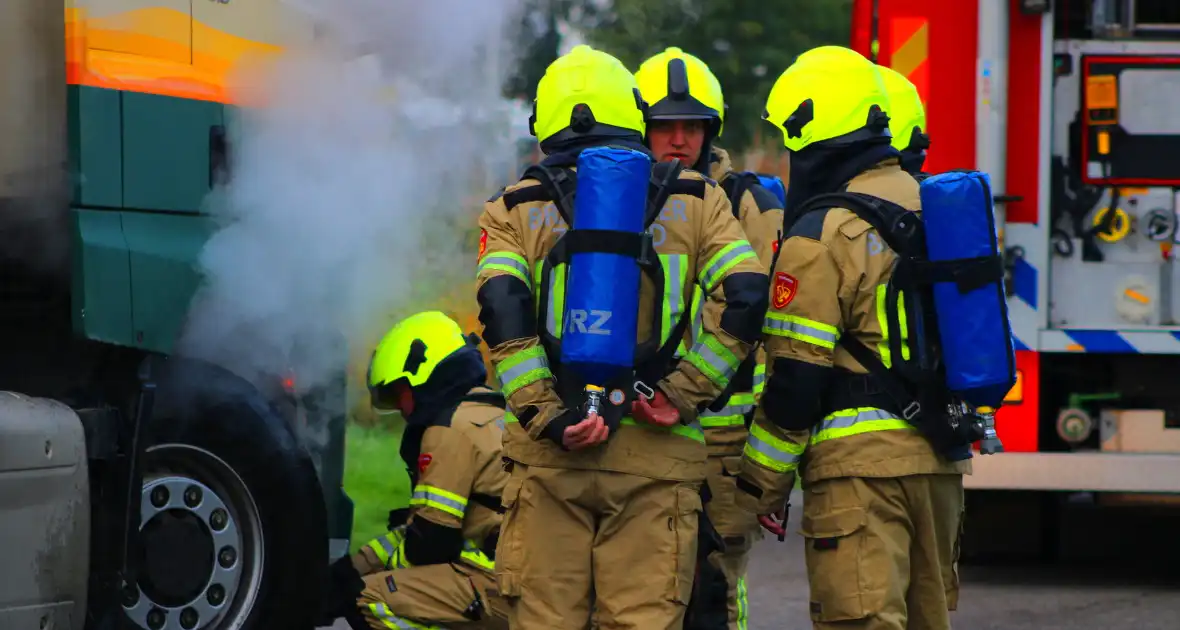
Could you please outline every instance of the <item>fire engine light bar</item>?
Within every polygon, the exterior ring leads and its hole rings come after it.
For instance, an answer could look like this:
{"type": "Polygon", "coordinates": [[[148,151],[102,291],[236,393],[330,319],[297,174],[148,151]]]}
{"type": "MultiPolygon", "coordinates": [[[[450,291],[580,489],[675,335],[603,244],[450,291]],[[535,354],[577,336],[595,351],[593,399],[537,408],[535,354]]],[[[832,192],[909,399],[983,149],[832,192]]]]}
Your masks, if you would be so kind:
{"type": "Polygon", "coordinates": [[[1004,404],[1020,404],[1023,399],[1023,370],[1017,370],[1015,383],[1003,400],[1004,404]]]}

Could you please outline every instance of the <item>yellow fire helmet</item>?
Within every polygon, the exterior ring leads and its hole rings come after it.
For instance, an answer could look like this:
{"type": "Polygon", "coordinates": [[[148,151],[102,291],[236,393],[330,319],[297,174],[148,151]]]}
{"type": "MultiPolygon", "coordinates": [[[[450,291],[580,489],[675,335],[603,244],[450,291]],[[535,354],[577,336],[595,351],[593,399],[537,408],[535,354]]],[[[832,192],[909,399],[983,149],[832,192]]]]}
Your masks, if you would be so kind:
{"type": "Polygon", "coordinates": [[[926,125],[926,118],[922,101],[916,86],[904,76],[891,68],[879,65],[878,68],[888,95],[891,109],[887,112],[890,118],[890,130],[893,137],[892,146],[900,151],[910,148],[918,150],[928,148],[929,140],[925,133],[926,125]]]}
{"type": "Polygon", "coordinates": [[[634,77],[618,59],[609,54],[584,45],[579,45],[551,63],[539,83],[530,121],[530,132],[542,143],[549,139],[562,140],[588,136],[626,136],[645,133],[645,103],[641,97],[634,77]]]}
{"type": "Polygon", "coordinates": [[[763,117],[783,133],[785,148],[796,152],[817,143],[824,142],[830,145],[839,145],[868,140],[877,137],[890,137],[888,112],[889,98],[876,65],[851,49],[838,46],[824,46],[805,52],[779,76],[770,92],[763,117]]]}
{"type": "Polygon", "coordinates": [[[403,379],[411,387],[421,386],[429,380],[436,367],[446,358],[469,345],[470,341],[457,323],[440,311],[426,311],[411,316],[401,321],[385,334],[376,347],[370,363],[367,380],[373,407],[380,409],[397,409],[397,401],[393,389],[394,384],[403,379]]]}
{"type": "Polygon", "coordinates": [[[727,108],[720,83],[716,77],[702,60],[675,47],[669,47],[664,51],[653,56],[642,63],[635,75],[642,98],[648,103],[647,120],[702,119],[712,121],[713,137],[720,136],[727,108]]]}

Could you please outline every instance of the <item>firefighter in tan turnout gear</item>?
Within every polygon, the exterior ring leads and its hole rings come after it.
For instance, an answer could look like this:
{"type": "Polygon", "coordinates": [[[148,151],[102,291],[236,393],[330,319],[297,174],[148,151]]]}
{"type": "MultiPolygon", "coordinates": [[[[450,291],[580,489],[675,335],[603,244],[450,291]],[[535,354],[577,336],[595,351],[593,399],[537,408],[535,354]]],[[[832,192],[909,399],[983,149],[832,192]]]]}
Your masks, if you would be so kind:
{"type": "Polygon", "coordinates": [[[641,278],[635,374],[617,401],[610,395],[596,414],[584,407],[584,386],[573,373],[563,373],[559,359],[569,250],[613,245],[602,239],[570,229],[576,159],[582,149],[609,144],[643,152],[644,108],[633,76],[614,56],[580,45],[551,64],[538,86],[531,127],[547,157],[487,203],[479,221],[482,232],[477,278],[482,330],[509,406],[504,450],[512,474],[502,497],[506,512],[497,550],[497,582],[509,605],[513,630],[581,630],[587,626],[593,606],[599,628],[680,629],[693,585],[701,485],[706,473],[706,447],[697,412],[720,395],[755,341],[767,294],[766,278],[720,187],[698,173],[660,164],[654,166],[648,246],[632,255],[662,274],[664,291],[657,293],[647,272],[641,278]],[[695,345],[686,344],[690,302],[696,285],[703,289],[702,332],[695,345]]]}
{"type": "MultiPolygon", "coordinates": [[[[743,501],[760,514],[782,516],[798,468],[803,477],[804,499],[802,525],[810,587],[810,612],[815,628],[901,630],[906,628],[947,629],[958,598],[957,553],[963,510],[963,474],[970,471],[969,444],[958,452],[939,454],[850,352],[876,357],[886,368],[911,356],[906,320],[885,322],[887,288],[896,258],[875,228],[848,209],[837,207],[804,214],[787,229],[772,273],[771,302],[764,325],[768,381],[750,432],[738,485],[743,501]],[[898,330],[900,339],[889,339],[890,329],[898,330]]],[[[781,130],[790,155],[791,183],[787,193],[786,216],[812,196],[840,191],[867,193],[919,212],[918,182],[899,167],[898,151],[890,146],[887,114],[890,104],[876,66],[848,48],[823,47],[804,54],[778,78],[768,98],[765,118],[781,130]]]]}
{"type": "MultiPolygon", "coordinates": [[[[782,219],[782,209],[776,197],[759,183],[753,173],[734,173],[728,153],[712,144],[721,135],[726,110],[721,85],[705,63],[696,57],[673,47],[646,60],[635,74],[642,98],[647,102],[647,144],[659,161],[678,159],[717,181],[730,199],[735,214],[764,269],[768,269],[782,219]]],[[[711,553],[708,561],[723,575],[726,605],[724,622],[693,620],[704,626],[745,630],[748,619],[746,571],[751,544],[762,536],[755,513],[739,509],[735,502],[735,476],[740,470],[741,452],[747,436],[746,423],[752,413],[763,382],[764,362],[749,358],[735,377],[732,394],[721,409],[702,411],[700,418],[709,450],[708,471],[709,500],[704,507],[724,543],[724,550],[711,553]]],[[[700,293],[693,300],[694,315],[699,315],[700,293]]],[[[697,334],[700,324],[693,324],[693,332],[697,334]]],[[[698,588],[698,596],[709,597],[698,588]]],[[[701,580],[709,580],[703,570],[701,580]]],[[[711,617],[712,611],[701,611],[711,617]]]]}
{"type": "Polygon", "coordinates": [[[458,325],[442,313],[433,310],[409,317],[390,330],[377,346],[371,362],[368,381],[374,408],[400,411],[407,421],[401,449],[413,487],[409,508],[391,512],[389,533],[365,545],[354,556],[343,558],[333,566],[332,607],[336,615],[345,617],[353,629],[452,628],[507,629],[507,609],[496,590],[493,576],[495,547],[501,520],[500,496],[509,475],[502,469],[501,454],[505,402],[501,395],[483,386],[486,375],[476,336],[465,336],[458,325]]]}

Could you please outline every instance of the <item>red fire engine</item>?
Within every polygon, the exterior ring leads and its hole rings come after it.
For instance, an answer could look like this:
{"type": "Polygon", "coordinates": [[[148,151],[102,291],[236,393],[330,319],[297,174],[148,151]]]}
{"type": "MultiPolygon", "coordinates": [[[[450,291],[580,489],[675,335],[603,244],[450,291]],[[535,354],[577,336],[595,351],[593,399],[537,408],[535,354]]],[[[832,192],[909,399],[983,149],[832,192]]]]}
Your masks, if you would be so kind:
{"type": "Polygon", "coordinates": [[[1082,492],[1099,501],[1118,496],[1180,493],[1180,282],[1174,270],[1180,165],[1180,1],[1161,0],[855,0],[851,47],[909,77],[923,95],[932,143],[925,169],[933,174],[954,168],[975,168],[990,173],[1002,230],[1009,309],[1014,331],[1019,379],[996,420],[1006,453],[975,457],[975,472],[966,482],[968,489],[1082,492]]]}

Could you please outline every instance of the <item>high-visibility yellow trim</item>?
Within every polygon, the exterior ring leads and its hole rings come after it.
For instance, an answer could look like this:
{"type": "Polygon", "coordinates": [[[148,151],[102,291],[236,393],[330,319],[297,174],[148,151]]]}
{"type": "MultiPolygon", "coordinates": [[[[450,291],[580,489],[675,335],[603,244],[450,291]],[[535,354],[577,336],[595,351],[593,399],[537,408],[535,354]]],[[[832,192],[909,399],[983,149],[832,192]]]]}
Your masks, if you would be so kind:
{"type": "Polygon", "coordinates": [[[435,487],[420,484],[414,488],[410,502],[411,506],[431,507],[455,516],[460,519],[464,518],[467,502],[466,498],[452,492],[435,487]]]}

